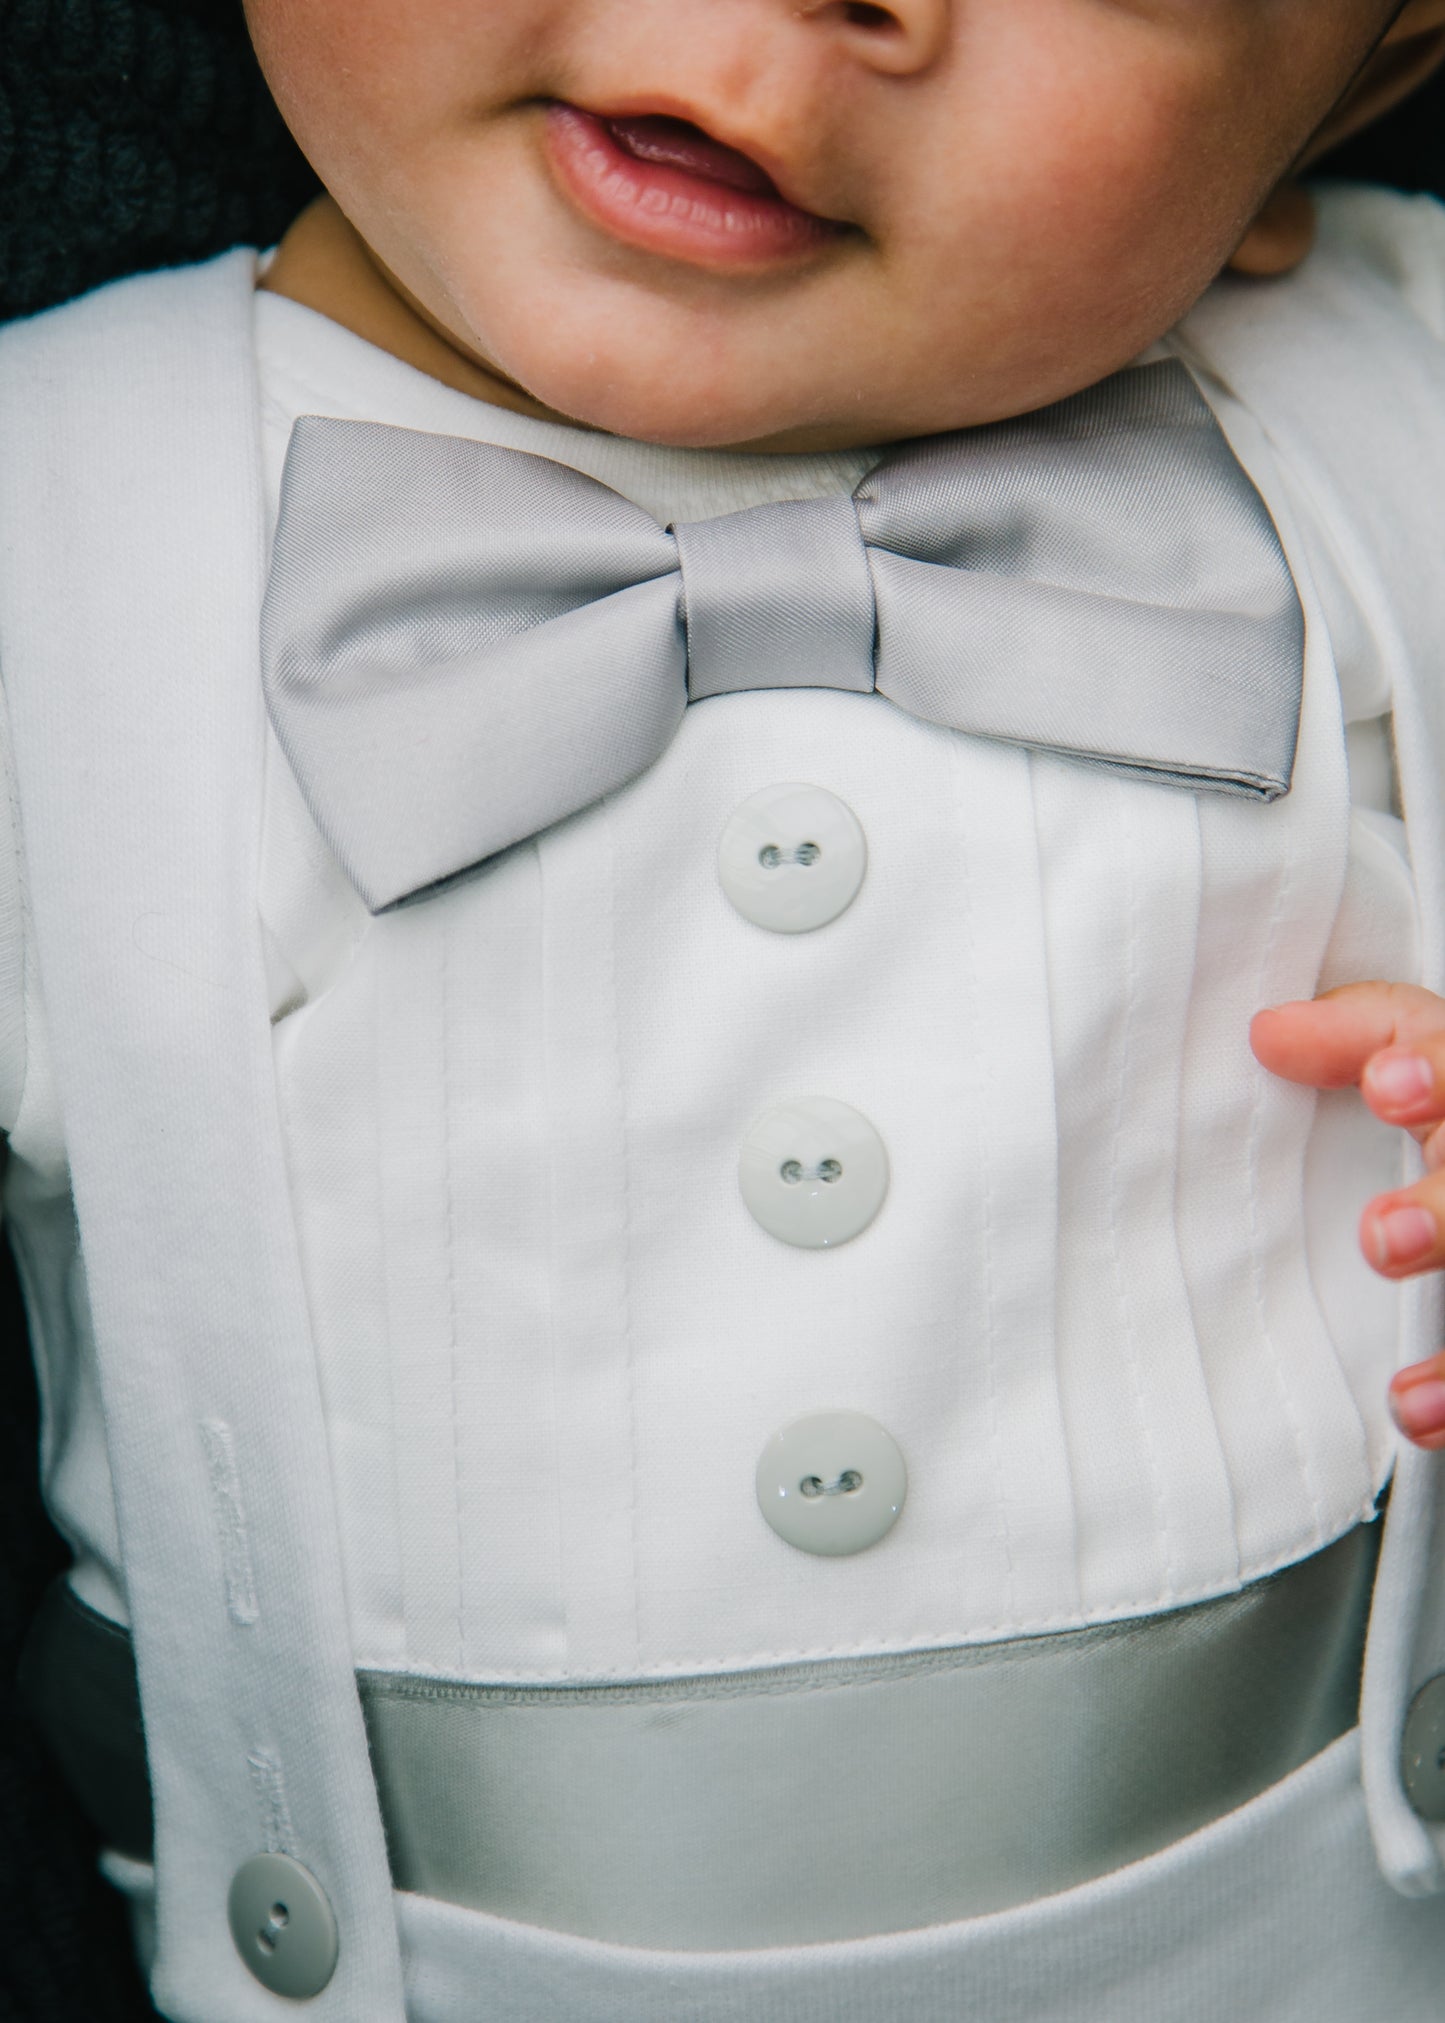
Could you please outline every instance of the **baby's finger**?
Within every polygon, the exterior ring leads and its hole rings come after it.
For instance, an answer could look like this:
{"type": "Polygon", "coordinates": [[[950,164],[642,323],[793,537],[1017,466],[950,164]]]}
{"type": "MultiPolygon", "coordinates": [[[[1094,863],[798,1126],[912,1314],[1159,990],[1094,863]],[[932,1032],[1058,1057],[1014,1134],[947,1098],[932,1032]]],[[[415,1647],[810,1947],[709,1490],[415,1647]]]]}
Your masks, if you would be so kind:
{"type": "Polygon", "coordinates": [[[1370,1109],[1385,1122],[1409,1128],[1432,1127],[1445,1120],[1445,1031],[1430,1035],[1419,1035],[1411,1045],[1394,1045],[1370,1056],[1360,1075],[1360,1091],[1370,1109]]]}
{"type": "Polygon", "coordinates": [[[1374,1197],[1366,1206],[1359,1225],[1359,1239],[1363,1255],[1380,1274],[1391,1279],[1401,1279],[1445,1266],[1445,1171],[1435,1171],[1410,1186],[1374,1197]]]}
{"type": "Polygon", "coordinates": [[[1399,1371],[1389,1386],[1389,1404],[1392,1416],[1401,1432],[1417,1446],[1434,1452],[1445,1447],[1445,1353],[1399,1371]]]}
{"type": "MultiPolygon", "coordinates": [[[[1445,1000],[1417,985],[1379,982],[1346,985],[1314,999],[1289,1003],[1257,1013],[1251,1024],[1249,1041],[1261,1065],[1286,1079],[1318,1088],[1337,1088],[1359,1082],[1371,1057],[1388,1050],[1416,1053],[1431,1040],[1445,1040],[1445,1000]]],[[[1445,1055],[1442,1051],[1439,1085],[1445,1089],[1445,1055]]],[[[1391,1110],[1390,1122],[1403,1121],[1391,1110]]]]}

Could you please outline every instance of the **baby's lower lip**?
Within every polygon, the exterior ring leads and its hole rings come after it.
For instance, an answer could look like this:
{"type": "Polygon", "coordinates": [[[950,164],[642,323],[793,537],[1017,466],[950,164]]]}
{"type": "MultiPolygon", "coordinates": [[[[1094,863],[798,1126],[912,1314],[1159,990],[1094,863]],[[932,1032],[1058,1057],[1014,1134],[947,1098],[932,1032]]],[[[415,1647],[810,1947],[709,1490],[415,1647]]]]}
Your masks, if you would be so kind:
{"type": "MultiPolygon", "coordinates": [[[[746,159],[711,144],[721,174],[714,176],[673,161],[639,159],[618,137],[646,122],[608,121],[569,104],[554,102],[546,108],[545,129],[548,158],[565,193],[591,222],[623,242],[676,259],[716,268],[759,268],[805,257],[837,237],[842,228],[788,203],[746,159]]],[[[700,136],[699,160],[708,161],[709,144],[700,136]]]]}

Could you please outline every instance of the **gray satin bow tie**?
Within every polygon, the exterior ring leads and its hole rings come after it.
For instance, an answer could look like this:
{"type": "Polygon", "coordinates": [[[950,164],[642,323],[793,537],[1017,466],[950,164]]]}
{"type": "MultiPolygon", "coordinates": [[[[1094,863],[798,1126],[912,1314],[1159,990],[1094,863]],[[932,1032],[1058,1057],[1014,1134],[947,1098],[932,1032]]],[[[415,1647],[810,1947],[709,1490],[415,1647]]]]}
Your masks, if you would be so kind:
{"type": "Polygon", "coordinates": [[[662,530],[648,514],[599,482],[544,457],[367,423],[301,418],[292,434],[262,631],[264,690],[277,735],[322,832],[373,912],[473,865],[632,781],[664,753],[688,701],[750,688],[819,686],[870,693],[933,723],[1181,786],[1273,798],[1288,791],[1300,709],[1303,625],[1298,600],[1272,521],[1184,367],[1173,361],[1122,373],[1081,395],[1019,420],[907,444],[886,456],[847,499],[788,501],[662,530]]]}

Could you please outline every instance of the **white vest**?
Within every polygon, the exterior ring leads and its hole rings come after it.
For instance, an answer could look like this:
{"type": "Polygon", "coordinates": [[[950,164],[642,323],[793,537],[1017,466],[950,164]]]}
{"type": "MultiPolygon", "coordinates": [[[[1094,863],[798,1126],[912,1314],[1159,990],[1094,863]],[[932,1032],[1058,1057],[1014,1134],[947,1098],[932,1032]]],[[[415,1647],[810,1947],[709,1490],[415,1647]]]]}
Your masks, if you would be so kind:
{"type": "MultiPolygon", "coordinates": [[[[229,1878],[259,1844],[291,1847],[324,1882],[342,1925],[341,1961],[317,2016],[398,2018],[404,2003],[389,1879],[356,1702],[323,1419],[280,1140],[255,912],[262,728],[254,649],[263,548],[248,319],[251,265],[237,255],[206,269],[134,283],[8,334],[0,348],[0,626],[34,922],[91,1307],[157,1812],[158,2001],[174,2017],[214,2023],[267,2014],[270,2003],[235,1962],[224,1922],[229,1878]],[[127,487],[156,507],[127,516],[127,487]]],[[[1269,445],[1236,439],[1291,541],[1288,496],[1265,475],[1274,457],[1296,487],[1347,497],[1361,544],[1350,577],[1379,588],[1369,621],[1391,664],[1401,775],[1424,925],[1425,980],[1445,983],[1440,791],[1445,711],[1428,679],[1445,612],[1435,561],[1445,523],[1397,525],[1389,510],[1400,469],[1445,469],[1445,360],[1371,259],[1368,196],[1337,205],[1320,257],[1266,295],[1221,286],[1185,325],[1185,354],[1262,423],[1269,445]],[[1383,361],[1373,383],[1358,373],[1361,351],[1383,361]]],[[[1187,1948],[1185,1900],[1200,1889],[1161,1861],[1128,1904],[1112,1882],[1051,1913],[1043,1906],[925,1935],[715,1964],[592,1948],[412,1900],[400,1906],[411,1979],[406,2014],[432,2016],[958,2014],[964,1988],[993,1989],[980,2014],[1094,2015],[1068,1956],[1083,1922],[1149,1923],[1158,1942],[1115,2014],[1164,2015],[1153,1973],[1179,1984],[1187,1948]]],[[[1402,1713],[1415,1686],[1445,1665],[1436,1463],[1409,1453],[1397,1473],[1367,1675],[1364,1767],[1380,1863],[1402,1891],[1439,1888],[1442,1849],[1405,1803],[1396,1768],[1402,1713]]],[[[1350,1776],[1337,1749],[1330,1788],[1311,1766],[1313,1816],[1282,1823],[1283,1800],[1210,1843],[1222,1918],[1239,1919],[1286,1849],[1348,1811],[1350,1776]]],[[[1372,1898],[1374,1922],[1353,1949],[1379,1975],[1401,1960],[1392,2015],[1412,2016],[1422,1928],[1372,1898]]],[[[1435,1346],[1435,1297],[1411,1296],[1409,1355],[1435,1346]]],[[[1289,812],[1299,878],[1334,876],[1311,852],[1307,813],[1289,812]]],[[[1323,1878],[1309,1914],[1336,1945],[1343,1915],[1323,1878]]],[[[1342,1901],[1363,1895],[1356,1849],[1330,1871],[1342,1901]]],[[[1229,2000],[1217,1987],[1178,2015],[1219,2013],[1229,2000]]],[[[1296,957],[1309,989],[1324,931],[1296,957]]],[[[1299,1983],[1300,2016],[1332,2013],[1299,1983]]],[[[588,927],[587,884],[578,879],[576,930],[588,927]]],[[[574,1276],[562,1294],[583,1301],[597,1290],[574,1276]]],[[[608,1551],[606,1515],[588,1548],[608,1551]]],[[[580,1007],[575,1045],[594,1043],[580,1007]]]]}

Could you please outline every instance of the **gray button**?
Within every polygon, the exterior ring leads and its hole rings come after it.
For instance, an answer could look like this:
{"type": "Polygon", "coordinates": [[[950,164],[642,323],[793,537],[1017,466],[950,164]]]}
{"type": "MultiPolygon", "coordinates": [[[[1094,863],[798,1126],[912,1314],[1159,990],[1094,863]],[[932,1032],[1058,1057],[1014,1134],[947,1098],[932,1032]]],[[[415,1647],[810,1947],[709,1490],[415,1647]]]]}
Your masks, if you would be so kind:
{"type": "Polygon", "coordinates": [[[719,845],[719,875],[725,894],[739,913],[758,926],[779,933],[807,932],[831,921],[850,905],[862,883],[868,857],[863,831],[851,809],[830,791],[800,782],[769,786],[742,803],[727,823],[719,845]]]}
{"type": "Polygon", "coordinates": [[[881,1540],[897,1521],[907,1494],[907,1474],[903,1456],[889,1433],[869,1416],[853,1411],[833,1411],[801,1418],[774,1434],[763,1451],[756,1470],[756,1493],[764,1518],[781,1538],[801,1550],[820,1555],[841,1556],[858,1553],[881,1540]]]}
{"type": "Polygon", "coordinates": [[[1408,1712],[1402,1740],[1402,1776],[1412,1807],[1421,1818],[1434,1823],[1445,1823],[1445,1672],[1425,1683],[1414,1696],[1408,1712]]]}
{"type": "Polygon", "coordinates": [[[833,1247],[854,1238],[875,1218],[887,1192],[889,1173],[884,1144],[869,1120],[851,1106],[826,1096],[807,1096],[780,1104],[759,1116],[747,1131],[740,1154],[739,1183],[747,1208],[762,1227],[783,1242],[800,1247],[833,1247]]]}
{"type": "Polygon", "coordinates": [[[274,1994],[303,1999],[316,1996],[330,1983],[339,1953],[336,1922],[325,1892],[306,1868],[287,1855],[267,1853],[253,1857],[238,1869],[229,1892],[228,1913],[233,1940],[242,1959],[256,1979],[274,1994]]]}

